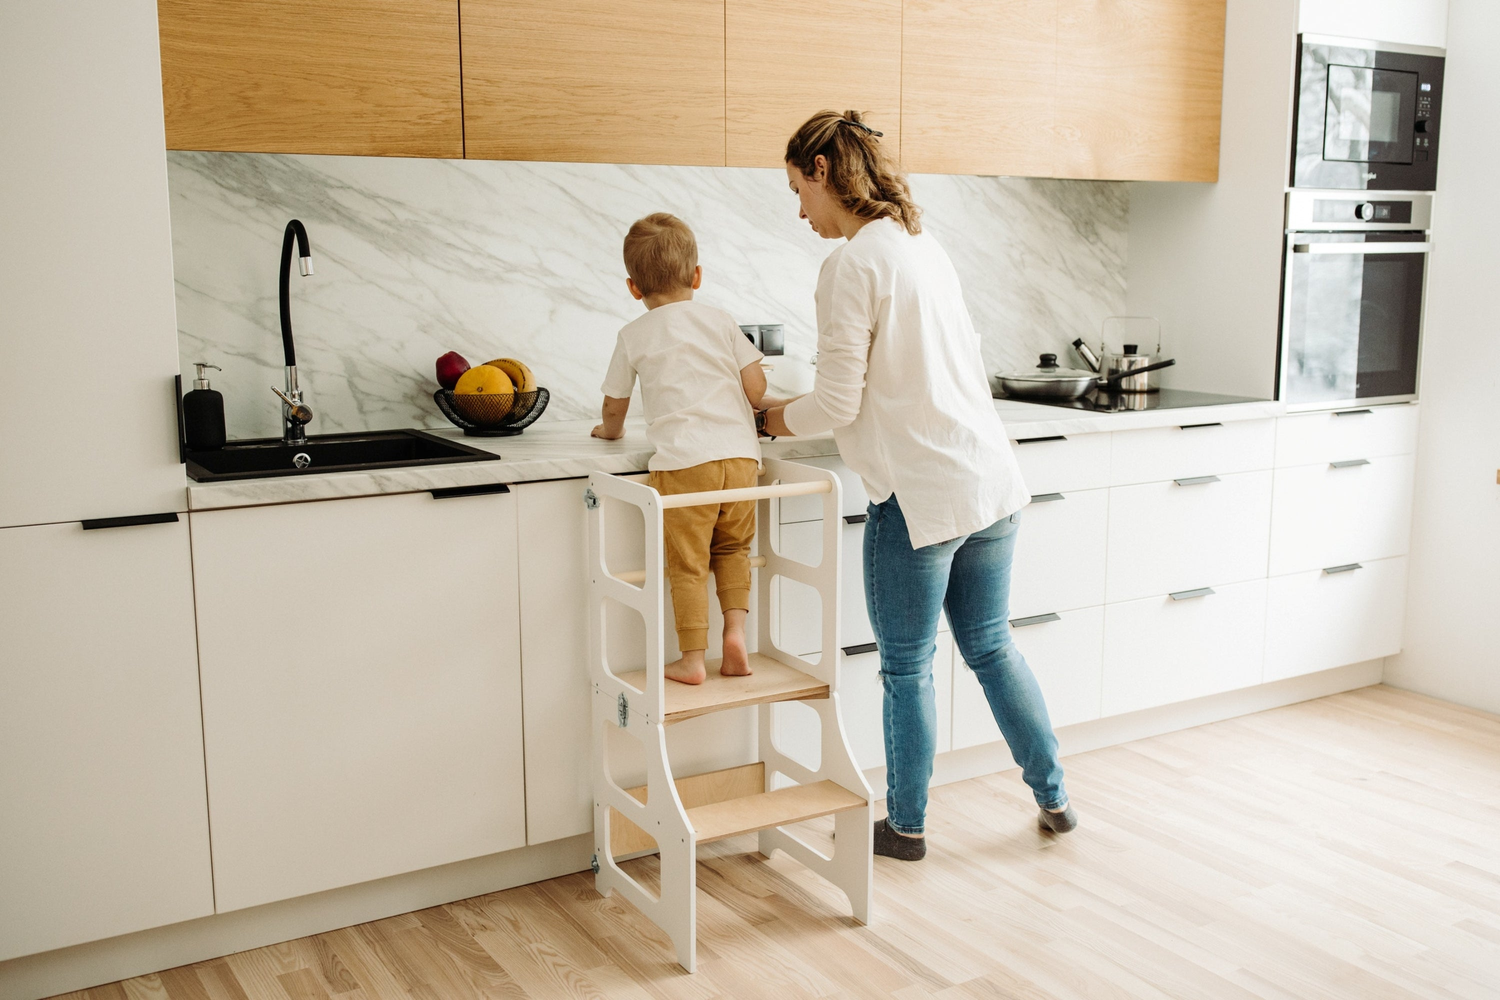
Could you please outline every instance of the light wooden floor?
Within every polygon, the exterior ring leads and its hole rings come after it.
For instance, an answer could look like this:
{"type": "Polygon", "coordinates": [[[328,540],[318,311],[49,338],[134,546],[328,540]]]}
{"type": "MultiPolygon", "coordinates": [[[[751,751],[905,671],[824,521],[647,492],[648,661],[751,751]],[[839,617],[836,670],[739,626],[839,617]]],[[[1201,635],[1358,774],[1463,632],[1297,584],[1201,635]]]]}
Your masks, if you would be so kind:
{"type": "Polygon", "coordinates": [[[711,845],[699,876],[699,974],[689,977],[674,965],[666,939],[624,903],[595,895],[589,874],[575,875],[69,995],[78,1000],[457,1000],[461,998],[880,998],[1273,998],[1279,1000],[1500,997],[1500,718],[1377,687],[1073,757],[1064,762],[1082,826],[1064,839],[1037,833],[1032,802],[1014,772],[935,789],[929,815],[930,855],[919,865],[876,859],[877,918],[869,928],[852,924],[841,896],[783,856],[764,860],[747,837],[711,845]]]}

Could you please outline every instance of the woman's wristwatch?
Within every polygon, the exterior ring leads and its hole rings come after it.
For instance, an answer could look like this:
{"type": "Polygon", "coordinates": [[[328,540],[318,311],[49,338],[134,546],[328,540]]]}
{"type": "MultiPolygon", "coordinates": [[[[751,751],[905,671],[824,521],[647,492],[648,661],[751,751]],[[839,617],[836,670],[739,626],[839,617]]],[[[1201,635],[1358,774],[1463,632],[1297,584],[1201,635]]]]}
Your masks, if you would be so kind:
{"type": "Polygon", "coordinates": [[[768,434],[766,428],[768,411],[764,409],[755,409],[755,429],[759,437],[771,437],[774,441],[774,436],[768,434]]]}

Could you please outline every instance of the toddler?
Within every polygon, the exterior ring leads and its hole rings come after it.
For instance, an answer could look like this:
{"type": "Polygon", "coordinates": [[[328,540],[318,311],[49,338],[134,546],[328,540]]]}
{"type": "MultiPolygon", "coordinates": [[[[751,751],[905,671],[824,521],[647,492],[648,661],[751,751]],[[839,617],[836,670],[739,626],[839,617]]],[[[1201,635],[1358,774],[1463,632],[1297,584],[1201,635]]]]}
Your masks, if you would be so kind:
{"type": "MultiPolygon", "coordinates": [[[[692,300],[702,278],[694,235],[685,222],[665,212],[635,221],[626,237],[623,252],[629,292],[647,306],[647,314],[622,327],[604,383],[602,417],[592,436],[620,439],[635,380],[639,377],[649,440],[656,452],[648,463],[650,485],[663,495],[756,486],[761,452],[753,412],[766,390],[766,378],[759,364],[762,357],[726,312],[692,300]]],[[[722,675],[750,674],[745,635],[751,580],[749,553],[755,530],[755,501],[664,510],[665,552],[681,658],[665,667],[666,677],[688,684],[701,684],[705,680],[708,624],[707,577],[712,570],[724,619],[722,675]]]]}

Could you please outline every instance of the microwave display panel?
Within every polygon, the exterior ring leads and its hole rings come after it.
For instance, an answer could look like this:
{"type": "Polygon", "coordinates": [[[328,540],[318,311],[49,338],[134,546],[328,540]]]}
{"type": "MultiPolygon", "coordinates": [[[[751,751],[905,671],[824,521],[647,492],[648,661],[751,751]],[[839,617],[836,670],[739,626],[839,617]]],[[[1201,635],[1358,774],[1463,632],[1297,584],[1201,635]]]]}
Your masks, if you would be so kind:
{"type": "Polygon", "coordinates": [[[1330,64],[1328,72],[1323,156],[1325,160],[1411,164],[1415,137],[1413,115],[1417,103],[1418,77],[1416,73],[1330,64]]]}

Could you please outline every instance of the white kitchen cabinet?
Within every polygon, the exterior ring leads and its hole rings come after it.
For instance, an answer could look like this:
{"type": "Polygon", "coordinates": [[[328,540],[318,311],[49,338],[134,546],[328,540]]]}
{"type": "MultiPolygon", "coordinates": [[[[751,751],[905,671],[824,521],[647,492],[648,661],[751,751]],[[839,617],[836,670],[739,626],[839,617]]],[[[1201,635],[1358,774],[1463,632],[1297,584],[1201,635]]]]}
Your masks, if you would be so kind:
{"type": "Polygon", "coordinates": [[[1269,469],[1273,467],[1276,435],[1275,421],[1269,418],[1243,421],[1192,423],[1182,425],[1113,433],[1110,484],[1115,486],[1269,469]]]}
{"type": "Polygon", "coordinates": [[[1265,579],[1227,585],[1210,585],[1211,594],[1177,600],[1165,595],[1105,606],[1102,715],[1110,716],[1251,686],[1261,682],[1265,639],[1266,583],[1265,579]]]}
{"type": "MultiPolygon", "coordinates": [[[[852,752],[859,767],[864,770],[886,766],[883,721],[884,692],[878,651],[843,656],[841,661],[840,688],[841,713],[852,752]]],[[[797,703],[786,703],[775,707],[775,737],[778,747],[796,759],[810,765],[816,764],[819,752],[819,721],[815,712],[797,703]]],[[[941,753],[952,749],[953,690],[954,653],[951,637],[944,633],[938,633],[933,665],[933,682],[936,713],[936,752],[941,753]]]]}
{"type": "Polygon", "coordinates": [[[1340,410],[1293,414],[1277,418],[1275,465],[1279,468],[1362,458],[1381,457],[1416,453],[1419,405],[1402,403],[1340,410]]]}
{"type": "MultiPolygon", "coordinates": [[[[1012,636],[1037,680],[1044,697],[1052,725],[1058,727],[1099,718],[1102,676],[1103,608],[1097,606],[1060,613],[1054,620],[1024,624],[1025,620],[1013,616],[1012,636]]],[[[1002,736],[980,683],[957,652],[954,657],[952,742],[954,750],[1001,740],[1002,736]]]]}
{"type": "Polygon", "coordinates": [[[185,476],[178,455],[173,379],[179,368],[156,4],[112,3],[89,9],[67,4],[6,4],[0,38],[0,136],[0,218],[4,219],[6,249],[0,252],[0,297],[5,309],[0,342],[0,527],[186,510],[185,476]]]}
{"type": "Polygon", "coordinates": [[[516,500],[508,493],[437,498],[420,493],[193,513],[191,520],[201,659],[203,717],[218,910],[233,910],[520,847],[526,843],[517,573],[516,500]]]}
{"type": "Polygon", "coordinates": [[[1269,572],[1274,576],[1354,562],[1382,559],[1407,554],[1410,533],[1415,467],[1415,455],[1399,455],[1386,457],[1362,458],[1275,470],[1269,572]]]}
{"type": "Polygon", "coordinates": [[[1098,605],[1104,602],[1106,545],[1110,491],[1101,489],[1074,492],[1034,495],[1032,503],[1022,510],[1011,577],[1009,615],[1016,618],[1098,605]]]}
{"type": "Polygon", "coordinates": [[[1012,436],[1012,446],[1026,486],[1033,495],[1094,489],[1109,485],[1111,435],[1107,433],[1092,433],[1073,436],[1053,435],[1027,435],[1022,424],[1006,428],[1012,436]]]}
{"type": "Polygon", "coordinates": [[[1398,557],[1339,567],[1332,574],[1320,569],[1270,579],[1268,585],[1266,647],[1264,678],[1267,682],[1393,655],[1400,651],[1403,630],[1407,558],[1398,557]]]}
{"type": "Polygon", "coordinates": [[[188,525],[179,521],[84,531],[78,522],[0,529],[0,643],[5,648],[0,691],[0,961],[203,916],[214,912],[204,772],[188,525]]]}
{"type": "MultiPolygon", "coordinates": [[[[520,638],[525,750],[527,844],[539,844],[592,831],[591,693],[588,668],[586,479],[519,484],[515,488],[520,546],[520,638]]],[[[667,732],[669,755],[680,777],[754,760],[755,721],[753,708],[694,719],[670,727],[667,732]]],[[[624,504],[606,504],[606,560],[613,571],[637,570],[642,566],[644,527],[637,509],[624,504]]],[[[606,620],[606,658],[616,669],[629,671],[644,666],[644,622],[635,611],[613,604],[606,620]]],[[[721,655],[722,620],[710,579],[710,658],[721,655]]],[[[666,586],[664,616],[664,653],[670,660],[678,655],[670,593],[666,586]]],[[[628,786],[644,782],[639,760],[615,760],[617,778],[628,786]]],[[[756,610],[752,608],[748,634],[754,638],[756,610]]]]}
{"type": "Polygon", "coordinates": [[[1111,603],[1205,586],[1266,577],[1271,517],[1272,472],[1266,471],[1210,477],[1212,481],[1188,479],[1115,488],[1110,490],[1106,598],[1111,603]]]}
{"type": "MultiPolygon", "coordinates": [[[[841,486],[840,509],[841,516],[852,516],[866,513],[869,502],[869,497],[860,478],[837,455],[796,459],[798,463],[832,471],[839,477],[841,486]]],[[[782,524],[822,519],[822,501],[818,495],[783,498],[775,503],[782,524]]]]}

